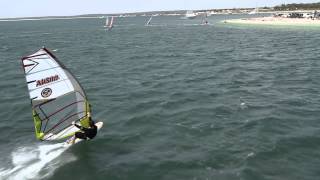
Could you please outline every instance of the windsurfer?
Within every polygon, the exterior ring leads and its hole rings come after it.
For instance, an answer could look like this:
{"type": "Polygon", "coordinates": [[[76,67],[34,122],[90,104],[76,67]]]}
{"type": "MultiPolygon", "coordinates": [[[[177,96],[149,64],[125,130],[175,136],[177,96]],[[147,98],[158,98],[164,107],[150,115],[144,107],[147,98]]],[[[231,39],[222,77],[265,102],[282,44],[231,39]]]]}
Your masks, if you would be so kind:
{"type": "Polygon", "coordinates": [[[74,122],[71,123],[82,131],[80,131],[76,132],[74,136],[70,142],[69,143],[73,145],[76,139],[77,138],[87,140],[92,139],[96,136],[97,132],[97,126],[96,126],[94,121],[91,118],[91,113],[89,112],[88,111],[87,115],[89,119],[89,127],[87,128],[79,125],[74,122]]]}

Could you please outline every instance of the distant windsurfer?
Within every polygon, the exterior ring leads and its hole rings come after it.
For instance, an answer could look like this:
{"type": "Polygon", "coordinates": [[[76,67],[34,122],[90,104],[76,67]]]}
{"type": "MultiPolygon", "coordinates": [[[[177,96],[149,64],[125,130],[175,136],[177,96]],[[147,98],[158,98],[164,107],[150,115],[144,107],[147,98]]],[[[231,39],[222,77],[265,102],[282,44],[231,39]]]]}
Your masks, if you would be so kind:
{"type": "Polygon", "coordinates": [[[89,127],[87,128],[79,125],[74,122],[71,123],[82,131],[80,131],[76,132],[74,136],[70,142],[68,143],[70,144],[74,144],[76,139],[77,138],[87,140],[92,139],[96,136],[97,132],[97,126],[96,126],[94,121],[91,119],[91,115],[89,111],[87,114],[87,115],[89,119],[89,127]]]}

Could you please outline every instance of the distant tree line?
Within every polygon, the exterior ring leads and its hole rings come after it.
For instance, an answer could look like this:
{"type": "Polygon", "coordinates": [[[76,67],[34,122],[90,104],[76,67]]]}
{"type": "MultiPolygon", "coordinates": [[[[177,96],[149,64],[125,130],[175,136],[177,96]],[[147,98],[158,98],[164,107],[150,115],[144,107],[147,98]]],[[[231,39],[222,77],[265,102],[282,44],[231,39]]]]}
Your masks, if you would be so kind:
{"type": "Polygon", "coordinates": [[[291,4],[283,4],[279,6],[275,6],[274,9],[275,10],[279,11],[283,11],[300,10],[313,10],[320,9],[320,2],[318,3],[312,3],[302,4],[304,3],[298,4],[295,3],[291,4]]]}

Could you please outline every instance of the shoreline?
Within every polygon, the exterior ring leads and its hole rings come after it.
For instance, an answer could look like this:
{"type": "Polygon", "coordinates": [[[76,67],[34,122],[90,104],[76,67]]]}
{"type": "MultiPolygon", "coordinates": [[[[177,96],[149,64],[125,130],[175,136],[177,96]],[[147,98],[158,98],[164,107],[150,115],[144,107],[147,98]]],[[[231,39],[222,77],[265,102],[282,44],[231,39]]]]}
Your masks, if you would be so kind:
{"type": "Polygon", "coordinates": [[[316,27],[320,26],[320,20],[318,19],[302,18],[293,18],[275,17],[260,17],[256,18],[248,18],[236,19],[232,19],[221,21],[224,23],[234,24],[249,25],[262,25],[281,26],[309,26],[316,27]]]}

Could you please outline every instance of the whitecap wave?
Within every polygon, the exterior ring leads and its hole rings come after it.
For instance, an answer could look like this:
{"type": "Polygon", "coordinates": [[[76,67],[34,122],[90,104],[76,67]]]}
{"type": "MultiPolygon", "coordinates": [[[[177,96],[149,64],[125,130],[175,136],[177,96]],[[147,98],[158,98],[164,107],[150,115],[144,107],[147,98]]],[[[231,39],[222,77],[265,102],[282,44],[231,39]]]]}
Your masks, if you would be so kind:
{"type": "Polygon", "coordinates": [[[59,167],[67,163],[75,160],[75,157],[69,155],[68,158],[59,159],[58,157],[70,147],[65,145],[65,143],[59,143],[57,144],[52,144],[40,145],[33,147],[23,147],[18,149],[11,154],[12,158],[12,163],[13,167],[10,169],[0,169],[0,179],[14,180],[29,179],[41,179],[48,176],[52,175],[55,170],[59,167]]]}

